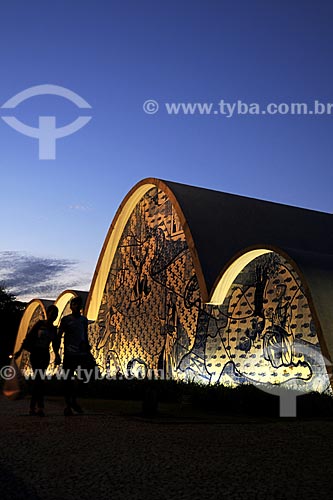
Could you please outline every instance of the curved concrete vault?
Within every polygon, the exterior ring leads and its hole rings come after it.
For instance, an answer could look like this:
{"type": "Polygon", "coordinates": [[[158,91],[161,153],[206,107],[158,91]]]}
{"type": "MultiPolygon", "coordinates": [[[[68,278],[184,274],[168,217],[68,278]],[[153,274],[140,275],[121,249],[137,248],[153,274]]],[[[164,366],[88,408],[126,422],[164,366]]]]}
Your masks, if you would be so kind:
{"type": "MultiPolygon", "coordinates": [[[[150,178],[142,181],[132,188],[119,207],[103,245],[86,302],[85,312],[91,322],[90,336],[95,355],[102,370],[114,373],[134,374],[155,370],[170,378],[236,385],[240,383],[276,383],[305,390],[325,390],[331,371],[327,366],[333,355],[333,246],[332,215],[150,178]]],[[[31,309],[29,304],[18,337],[26,330],[31,309]]],[[[65,292],[55,301],[59,305],[68,304],[69,294],[65,292]]]]}

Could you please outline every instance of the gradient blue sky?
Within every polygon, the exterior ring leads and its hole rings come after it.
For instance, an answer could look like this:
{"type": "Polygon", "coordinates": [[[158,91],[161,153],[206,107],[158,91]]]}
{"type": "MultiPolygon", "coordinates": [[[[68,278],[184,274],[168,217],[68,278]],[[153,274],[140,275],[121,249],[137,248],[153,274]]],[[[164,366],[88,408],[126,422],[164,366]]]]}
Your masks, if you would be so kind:
{"type": "MultiPolygon", "coordinates": [[[[128,191],[138,180],[150,176],[324,211],[332,212],[332,148],[333,116],[239,116],[228,119],[221,116],[169,116],[162,107],[165,102],[205,102],[234,101],[257,102],[262,105],[272,102],[333,102],[333,3],[329,0],[130,0],[30,0],[3,0],[1,4],[0,60],[1,64],[0,105],[19,92],[31,86],[48,83],[63,86],[76,92],[91,104],[93,117],[88,125],[75,134],[57,141],[57,160],[38,160],[38,141],[19,134],[0,120],[1,209],[0,280],[20,298],[29,299],[36,296],[54,297],[65,288],[88,288],[107,231],[118,206],[128,191]],[[161,110],[151,117],[143,112],[142,103],[151,98],[160,102],[161,110]]],[[[23,103],[12,113],[25,123],[37,126],[39,115],[56,115],[58,126],[71,122],[80,114],[73,104],[56,96],[40,96],[23,103]]]]}

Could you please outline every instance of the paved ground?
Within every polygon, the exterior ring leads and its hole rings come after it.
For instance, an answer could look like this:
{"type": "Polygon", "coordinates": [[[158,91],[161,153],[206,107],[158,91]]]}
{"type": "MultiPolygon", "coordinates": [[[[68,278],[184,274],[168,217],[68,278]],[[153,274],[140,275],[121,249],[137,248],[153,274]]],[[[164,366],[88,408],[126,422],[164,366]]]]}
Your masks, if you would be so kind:
{"type": "Polygon", "coordinates": [[[270,421],[222,420],[208,423],[201,420],[177,419],[156,419],[151,421],[130,416],[117,415],[109,410],[67,418],[62,415],[62,407],[59,402],[48,402],[48,416],[44,419],[27,416],[27,401],[10,402],[0,396],[0,499],[5,500],[113,499],[149,500],[226,499],[247,500],[304,498],[315,500],[332,498],[333,484],[332,464],[333,454],[333,421],[270,421]]]}

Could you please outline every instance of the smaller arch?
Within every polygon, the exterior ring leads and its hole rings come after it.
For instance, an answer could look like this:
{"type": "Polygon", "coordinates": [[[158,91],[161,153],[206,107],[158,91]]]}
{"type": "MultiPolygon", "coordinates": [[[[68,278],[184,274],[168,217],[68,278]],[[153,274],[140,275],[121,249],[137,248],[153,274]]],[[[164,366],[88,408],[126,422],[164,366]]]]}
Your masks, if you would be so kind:
{"type": "Polygon", "coordinates": [[[88,292],[79,291],[69,289],[71,290],[66,290],[61,293],[55,301],[54,304],[58,308],[59,312],[56,320],[54,324],[57,326],[59,325],[61,318],[65,309],[67,305],[73,298],[77,297],[81,297],[84,307],[88,292]]]}
{"type": "MultiPolygon", "coordinates": [[[[308,301],[312,317],[314,321],[317,335],[322,355],[331,363],[332,357],[328,349],[328,340],[329,332],[324,331],[313,300],[312,292],[305,274],[300,267],[294,257],[292,249],[288,251],[269,245],[258,245],[260,246],[246,248],[240,252],[230,261],[224,267],[213,288],[209,302],[211,305],[221,305],[224,301],[231,286],[238,275],[251,261],[262,255],[274,252],[287,260],[299,277],[304,288],[304,293],[308,301]]],[[[327,373],[333,389],[332,370],[332,365],[326,365],[327,373]]]]}
{"type": "Polygon", "coordinates": [[[259,248],[257,249],[249,250],[237,257],[230,263],[226,267],[214,288],[210,298],[209,303],[213,305],[219,305],[223,303],[226,297],[229,290],[236,278],[245,267],[253,260],[262,255],[273,252],[272,250],[265,248],[259,248]]]}
{"type": "MultiPolygon", "coordinates": [[[[31,320],[36,310],[41,307],[43,319],[46,319],[47,315],[46,312],[48,307],[53,304],[58,307],[59,312],[56,320],[54,324],[58,327],[60,320],[67,305],[73,297],[81,297],[84,307],[87,299],[88,292],[75,290],[64,290],[55,301],[46,299],[42,299],[36,298],[31,300],[27,305],[20,322],[14,348],[14,352],[19,350],[26,335],[31,325],[31,320]]],[[[22,353],[17,359],[17,363],[20,364],[22,356],[22,353]]]]}
{"type": "MultiPolygon", "coordinates": [[[[15,353],[20,348],[23,341],[28,331],[32,317],[39,306],[40,306],[45,320],[46,316],[46,311],[47,307],[54,303],[50,300],[40,299],[32,299],[28,304],[24,312],[20,322],[17,335],[14,350],[15,353]]],[[[17,360],[18,365],[20,364],[22,353],[17,360]]]]}

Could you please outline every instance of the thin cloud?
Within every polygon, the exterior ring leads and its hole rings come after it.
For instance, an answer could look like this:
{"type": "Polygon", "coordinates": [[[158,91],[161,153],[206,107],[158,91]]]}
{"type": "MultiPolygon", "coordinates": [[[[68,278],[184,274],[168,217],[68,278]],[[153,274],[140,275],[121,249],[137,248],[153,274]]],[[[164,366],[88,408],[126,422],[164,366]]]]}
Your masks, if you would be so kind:
{"type": "Polygon", "coordinates": [[[30,300],[37,297],[55,299],[63,290],[71,288],[88,290],[90,284],[90,277],[86,274],[79,270],[79,262],[74,260],[48,257],[39,257],[16,251],[4,251],[0,253],[0,281],[3,286],[21,300],[30,300]]]}
{"type": "Polygon", "coordinates": [[[69,207],[67,207],[71,210],[84,211],[90,211],[91,209],[92,208],[88,205],[80,204],[72,204],[74,205],[69,205],[69,207]]]}

